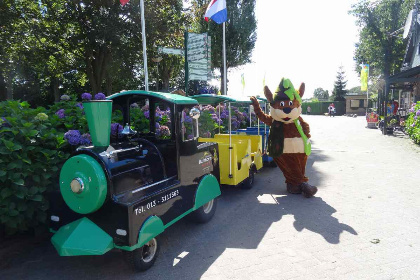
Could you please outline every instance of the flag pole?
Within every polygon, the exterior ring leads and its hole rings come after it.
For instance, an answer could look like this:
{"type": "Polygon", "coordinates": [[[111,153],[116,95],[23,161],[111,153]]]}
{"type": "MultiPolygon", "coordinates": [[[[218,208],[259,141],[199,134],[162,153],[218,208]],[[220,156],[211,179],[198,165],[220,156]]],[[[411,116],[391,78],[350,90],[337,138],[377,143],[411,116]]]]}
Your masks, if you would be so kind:
{"type": "Polygon", "coordinates": [[[369,97],[368,83],[369,79],[369,67],[368,65],[367,72],[367,89],[366,87],[367,97],[366,112],[366,116],[368,113],[369,97]]]}
{"type": "Polygon", "coordinates": [[[223,22],[223,55],[224,73],[224,94],[227,95],[227,77],[226,60],[226,51],[225,34],[225,22],[223,22]]]}
{"type": "Polygon", "coordinates": [[[145,27],[144,8],[144,0],[140,0],[141,20],[142,30],[142,34],[143,54],[144,68],[144,72],[145,78],[144,76],[145,84],[145,90],[147,91],[149,90],[148,81],[148,76],[147,57],[146,44],[145,27]]]}

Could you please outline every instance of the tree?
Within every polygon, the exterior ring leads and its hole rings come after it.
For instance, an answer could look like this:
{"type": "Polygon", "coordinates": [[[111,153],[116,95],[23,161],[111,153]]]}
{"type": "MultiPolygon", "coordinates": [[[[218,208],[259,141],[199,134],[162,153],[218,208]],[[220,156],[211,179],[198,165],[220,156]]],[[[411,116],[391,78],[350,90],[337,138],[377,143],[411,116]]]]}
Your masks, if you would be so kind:
{"type": "MultiPolygon", "coordinates": [[[[76,0],[72,1],[60,0],[5,0],[0,2],[0,28],[0,96],[14,97],[26,100],[32,99],[32,103],[45,105],[58,100],[61,94],[73,94],[87,91],[95,93],[103,91],[109,94],[117,90],[132,88],[140,88],[144,86],[143,77],[140,18],[138,1],[131,1],[123,7],[117,0],[76,0]]],[[[151,58],[157,55],[156,45],[183,48],[183,32],[190,19],[183,11],[182,0],[146,0],[145,7],[147,46],[150,69],[154,67],[151,58]]],[[[183,68],[183,58],[165,55],[159,69],[159,76],[166,88],[177,83],[176,77],[180,76],[183,68]]]]}
{"type": "Polygon", "coordinates": [[[355,16],[360,29],[359,34],[359,41],[356,45],[355,57],[356,67],[356,71],[360,73],[360,64],[365,63],[370,63],[370,76],[378,76],[382,74],[385,78],[395,72],[399,72],[404,56],[406,46],[402,38],[391,33],[393,33],[403,27],[407,16],[414,3],[414,0],[385,0],[372,2],[368,0],[361,0],[356,4],[352,5],[352,9],[349,13],[355,16]]]}
{"type": "Polygon", "coordinates": [[[334,101],[345,101],[344,95],[345,96],[347,92],[346,87],[347,81],[345,81],[345,73],[342,66],[341,67],[340,65],[339,70],[337,73],[336,80],[334,84],[334,89],[332,95],[334,101]]]}
{"type": "MultiPolygon", "coordinates": [[[[251,62],[251,55],[254,48],[257,36],[256,31],[255,6],[256,0],[232,0],[227,2],[228,20],[226,23],[226,65],[227,69],[237,67],[245,64],[251,62]]],[[[203,18],[209,2],[208,0],[192,0],[192,6],[191,11],[193,19],[191,25],[192,30],[199,33],[208,32],[212,40],[212,68],[219,68],[221,75],[221,88],[223,91],[223,86],[224,74],[222,48],[223,38],[222,26],[217,24],[211,20],[207,23],[203,18]]]]}
{"type": "Polygon", "coordinates": [[[318,88],[314,90],[313,96],[319,100],[328,100],[329,97],[328,90],[326,92],[325,90],[321,88],[318,88]]]}

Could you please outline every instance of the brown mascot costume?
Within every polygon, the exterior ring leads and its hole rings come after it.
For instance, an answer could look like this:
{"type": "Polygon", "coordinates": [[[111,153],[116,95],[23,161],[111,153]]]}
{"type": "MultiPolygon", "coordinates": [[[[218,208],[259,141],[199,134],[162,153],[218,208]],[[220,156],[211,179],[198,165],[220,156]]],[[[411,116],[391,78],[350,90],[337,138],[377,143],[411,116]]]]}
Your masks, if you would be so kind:
{"type": "Polygon", "coordinates": [[[254,110],[259,120],[270,126],[270,131],[268,141],[268,153],[274,160],[283,173],[286,179],[287,191],[293,194],[302,194],[306,197],[312,197],[317,191],[316,187],[309,184],[305,173],[307,158],[311,151],[309,125],[300,117],[302,110],[301,105],[305,87],[303,82],[297,92],[289,79],[282,78],[274,96],[266,85],[264,88],[264,93],[270,105],[270,115],[264,114],[260,107],[256,97],[251,97],[254,110]]]}

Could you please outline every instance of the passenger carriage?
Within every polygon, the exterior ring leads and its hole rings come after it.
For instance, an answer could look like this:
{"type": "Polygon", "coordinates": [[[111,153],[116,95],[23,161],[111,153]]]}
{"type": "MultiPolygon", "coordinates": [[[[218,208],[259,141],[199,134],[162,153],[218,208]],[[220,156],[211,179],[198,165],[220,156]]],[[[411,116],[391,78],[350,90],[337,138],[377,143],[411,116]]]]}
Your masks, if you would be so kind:
{"type": "MultiPolygon", "coordinates": [[[[199,137],[198,142],[214,142],[218,144],[220,157],[219,161],[220,173],[220,183],[225,185],[240,186],[247,189],[252,188],[254,181],[254,174],[263,167],[262,158],[262,137],[259,135],[232,134],[232,123],[231,119],[232,115],[231,104],[240,105],[251,105],[250,100],[243,100],[223,95],[219,95],[204,94],[190,97],[198,101],[200,105],[211,105],[216,106],[219,104],[223,104],[228,107],[229,116],[228,123],[228,134],[223,134],[220,130],[211,138],[199,137]]],[[[219,115],[218,119],[220,123],[220,105],[215,113],[219,115]]]]}

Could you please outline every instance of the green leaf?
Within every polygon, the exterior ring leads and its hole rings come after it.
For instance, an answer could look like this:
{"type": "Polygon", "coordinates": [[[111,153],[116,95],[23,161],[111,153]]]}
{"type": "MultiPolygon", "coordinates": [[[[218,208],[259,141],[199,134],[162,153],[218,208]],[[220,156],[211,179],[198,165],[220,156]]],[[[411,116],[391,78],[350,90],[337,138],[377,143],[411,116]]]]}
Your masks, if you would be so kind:
{"type": "Polygon", "coordinates": [[[29,189],[29,194],[32,195],[33,195],[39,192],[39,189],[37,187],[33,186],[29,189]]]}
{"type": "Polygon", "coordinates": [[[39,183],[40,181],[40,176],[38,175],[33,175],[32,179],[33,179],[34,182],[39,183]]]}
{"type": "Polygon", "coordinates": [[[5,174],[6,176],[6,171],[2,170],[0,170],[0,177],[4,176],[5,174]]]}
{"type": "Polygon", "coordinates": [[[28,158],[22,158],[22,161],[28,164],[31,164],[33,162],[28,158]]]}
{"type": "Polygon", "coordinates": [[[14,143],[11,141],[5,140],[7,139],[2,139],[2,140],[5,145],[7,149],[12,150],[14,147],[14,143]]]}
{"type": "Polygon", "coordinates": [[[21,168],[22,166],[22,162],[18,161],[14,161],[14,162],[9,163],[7,167],[10,170],[18,168],[21,168]]]}
{"type": "Polygon", "coordinates": [[[1,197],[4,199],[8,197],[13,194],[12,190],[11,189],[6,187],[7,188],[2,189],[0,193],[1,197]]]}
{"type": "Polygon", "coordinates": [[[17,179],[12,182],[16,184],[16,185],[20,185],[23,186],[24,184],[24,180],[22,179],[17,179]]]}
{"type": "Polygon", "coordinates": [[[28,137],[33,137],[38,134],[38,131],[36,130],[30,130],[27,134],[28,137]]]}
{"type": "Polygon", "coordinates": [[[37,201],[39,202],[42,201],[43,198],[42,195],[37,194],[39,195],[35,195],[31,197],[30,196],[30,200],[37,201]]]}

